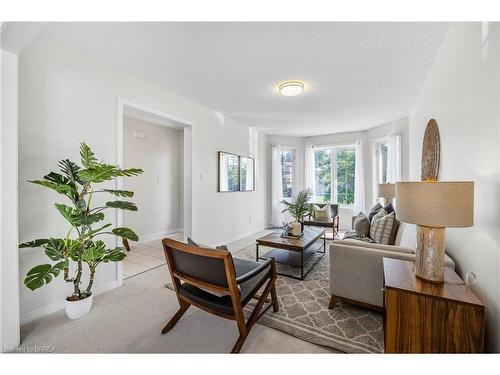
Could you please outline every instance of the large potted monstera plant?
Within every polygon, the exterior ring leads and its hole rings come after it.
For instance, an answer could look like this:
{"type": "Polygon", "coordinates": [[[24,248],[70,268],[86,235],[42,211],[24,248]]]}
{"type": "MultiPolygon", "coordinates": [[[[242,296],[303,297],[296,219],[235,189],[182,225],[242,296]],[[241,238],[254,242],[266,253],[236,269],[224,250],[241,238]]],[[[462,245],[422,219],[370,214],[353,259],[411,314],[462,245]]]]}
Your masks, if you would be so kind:
{"type": "Polygon", "coordinates": [[[30,290],[35,290],[49,283],[62,273],[65,281],[73,285],[73,293],[66,298],[66,312],[69,318],[77,319],[87,314],[90,310],[93,298],[92,289],[97,266],[102,263],[122,261],[126,255],[122,247],[107,248],[102,236],[111,235],[137,242],[138,237],[133,230],[123,227],[112,228],[112,223],[103,224],[106,209],[117,209],[137,211],[137,207],[134,203],[121,199],[113,198],[101,206],[92,207],[96,195],[106,194],[112,197],[131,198],[135,194],[131,191],[96,188],[97,184],[113,180],[119,177],[128,177],[142,174],[142,170],[137,168],[125,169],[99,161],[87,144],[81,142],[80,153],[82,167],[67,159],[59,162],[60,173],[52,172],[44,176],[43,180],[33,180],[28,182],[49,188],[69,199],[70,204],[55,203],[55,207],[68,223],[68,228],[65,237],[38,239],[20,244],[19,248],[43,248],[47,256],[53,263],[37,265],[27,273],[24,283],[30,290]],[[84,263],[89,271],[84,276],[84,263]],[[84,277],[89,281],[83,286],[84,277]]]}

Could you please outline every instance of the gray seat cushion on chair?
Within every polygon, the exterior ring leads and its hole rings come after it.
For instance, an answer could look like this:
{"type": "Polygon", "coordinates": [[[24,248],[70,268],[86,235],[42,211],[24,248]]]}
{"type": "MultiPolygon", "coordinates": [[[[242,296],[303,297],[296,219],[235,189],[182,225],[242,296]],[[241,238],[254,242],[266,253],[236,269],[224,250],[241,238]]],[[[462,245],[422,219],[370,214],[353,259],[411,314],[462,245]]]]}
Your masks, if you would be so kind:
{"type": "MultiPolygon", "coordinates": [[[[225,296],[219,297],[217,296],[187,283],[183,283],[179,290],[180,294],[202,305],[225,314],[232,315],[234,314],[233,306],[230,296],[225,296]]],[[[241,289],[240,299],[242,306],[245,306],[262,286],[271,274],[271,267],[268,267],[249,280],[240,284],[239,285],[241,289]]],[[[241,276],[260,266],[260,263],[239,258],[233,258],[236,276],[237,277],[241,276]]]]}

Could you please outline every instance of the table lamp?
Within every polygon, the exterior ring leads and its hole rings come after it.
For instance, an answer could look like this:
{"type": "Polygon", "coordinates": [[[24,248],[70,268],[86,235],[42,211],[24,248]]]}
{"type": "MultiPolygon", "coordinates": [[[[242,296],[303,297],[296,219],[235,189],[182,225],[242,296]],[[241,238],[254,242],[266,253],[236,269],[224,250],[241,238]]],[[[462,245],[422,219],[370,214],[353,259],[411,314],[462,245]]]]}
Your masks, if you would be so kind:
{"type": "Polygon", "coordinates": [[[398,204],[398,220],[408,223],[417,224],[417,244],[415,266],[415,275],[420,278],[435,283],[444,283],[445,245],[445,227],[467,227],[473,225],[474,200],[474,181],[456,182],[430,182],[396,182],[396,197],[398,204]]]}
{"type": "Polygon", "coordinates": [[[378,197],[384,199],[384,206],[390,203],[392,203],[392,200],[395,196],[395,184],[393,183],[380,183],[382,184],[378,184],[378,197]]]}

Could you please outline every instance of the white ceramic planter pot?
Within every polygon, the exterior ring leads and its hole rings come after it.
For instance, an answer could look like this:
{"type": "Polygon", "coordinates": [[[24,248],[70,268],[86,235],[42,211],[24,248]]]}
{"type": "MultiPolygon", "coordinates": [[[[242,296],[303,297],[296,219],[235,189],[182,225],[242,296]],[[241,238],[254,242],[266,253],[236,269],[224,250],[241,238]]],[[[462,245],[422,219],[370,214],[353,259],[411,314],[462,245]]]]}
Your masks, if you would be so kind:
{"type": "Polygon", "coordinates": [[[75,301],[71,301],[65,300],[65,310],[68,317],[73,320],[78,319],[86,315],[90,310],[92,305],[93,299],[93,293],[90,296],[82,300],[75,301]]]}
{"type": "Polygon", "coordinates": [[[302,232],[302,226],[300,222],[295,221],[295,222],[292,223],[292,228],[291,232],[292,236],[300,236],[302,232]]]}

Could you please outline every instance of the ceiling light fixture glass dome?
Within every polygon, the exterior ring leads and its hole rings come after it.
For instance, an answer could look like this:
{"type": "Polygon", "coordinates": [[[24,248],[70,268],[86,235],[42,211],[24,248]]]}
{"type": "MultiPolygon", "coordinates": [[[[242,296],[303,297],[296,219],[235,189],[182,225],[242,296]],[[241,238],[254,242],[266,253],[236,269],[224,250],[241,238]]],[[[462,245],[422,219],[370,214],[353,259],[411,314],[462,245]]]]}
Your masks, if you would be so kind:
{"type": "Polygon", "coordinates": [[[288,81],[281,83],[278,88],[280,93],[284,96],[294,96],[302,94],[304,90],[304,83],[299,81],[288,81]]]}

